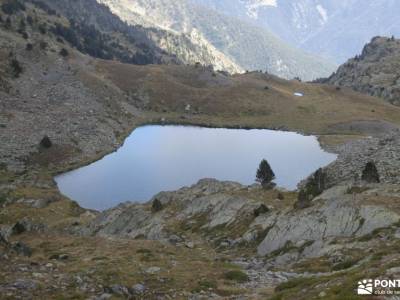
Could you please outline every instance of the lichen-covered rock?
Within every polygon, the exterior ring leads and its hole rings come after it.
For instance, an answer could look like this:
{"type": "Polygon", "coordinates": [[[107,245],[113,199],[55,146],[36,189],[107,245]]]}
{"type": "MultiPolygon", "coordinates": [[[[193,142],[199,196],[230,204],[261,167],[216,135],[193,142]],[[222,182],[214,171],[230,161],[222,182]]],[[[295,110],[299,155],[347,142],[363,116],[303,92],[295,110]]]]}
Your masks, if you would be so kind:
{"type": "Polygon", "coordinates": [[[159,214],[152,214],[150,210],[145,205],[129,204],[120,204],[118,207],[105,211],[97,216],[83,232],[84,233],[93,233],[102,236],[106,236],[115,235],[133,238],[139,238],[144,237],[150,239],[160,239],[164,237],[163,229],[165,225],[165,220],[163,213],[159,214]]]}
{"type": "Polygon", "coordinates": [[[400,71],[397,63],[400,57],[400,40],[386,37],[375,37],[364,48],[361,55],[351,59],[340,67],[337,72],[331,75],[332,76],[323,82],[327,83],[349,87],[361,92],[380,97],[393,104],[400,105],[400,84],[399,79],[400,71]]]}
{"type": "MultiPolygon", "coordinates": [[[[268,222],[273,224],[258,248],[258,255],[266,255],[283,248],[289,243],[294,244],[302,240],[314,242],[320,242],[318,247],[321,249],[326,246],[324,242],[334,237],[343,237],[362,236],[371,232],[375,229],[389,226],[400,220],[400,215],[390,209],[383,206],[362,203],[362,201],[355,200],[349,195],[339,195],[333,198],[330,197],[329,190],[326,194],[328,199],[324,200],[325,193],[319,197],[321,202],[303,210],[296,210],[280,213],[275,213],[268,217],[268,222]]],[[[314,249],[313,254],[318,253],[318,249],[314,249]]]]}
{"type": "Polygon", "coordinates": [[[254,210],[260,207],[261,203],[237,196],[232,195],[231,192],[246,188],[240,184],[231,182],[221,182],[214,179],[202,179],[196,184],[190,187],[185,187],[175,192],[162,192],[155,196],[149,203],[141,204],[122,204],[115,208],[105,211],[92,221],[83,233],[89,233],[103,235],[116,235],[134,238],[144,237],[150,239],[168,239],[172,232],[168,231],[169,226],[173,227],[175,222],[181,222],[189,224],[195,224],[203,229],[212,229],[221,225],[228,225],[247,217],[254,218],[254,210]],[[152,206],[156,199],[164,208],[156,214],[152,212],[152,206]]]}
{"type": "Polygon", "coordinates": [[[339,153],[337,160],[325,168],[327,176],[326,181],[327,189],[335,185],[347,182],[355,182],[360,183],[362,173],[366,166],[366,162],[374,162],[378,173],[380,183],[400,184],[400,130],[392,130],[381,136],[366,138],[349,142],[344,145],[339,146],[334,150],[339,153]]]}

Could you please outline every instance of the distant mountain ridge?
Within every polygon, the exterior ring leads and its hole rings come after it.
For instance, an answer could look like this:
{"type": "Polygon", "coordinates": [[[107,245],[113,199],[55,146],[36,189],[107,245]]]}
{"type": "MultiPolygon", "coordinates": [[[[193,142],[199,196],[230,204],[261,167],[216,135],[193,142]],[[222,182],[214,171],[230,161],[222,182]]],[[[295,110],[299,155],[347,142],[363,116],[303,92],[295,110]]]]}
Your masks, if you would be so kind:
{"type": "Polygon", "coordinates": [[[217,70],[223,70],[232,73],[241,73],[245,70],[213,46],[197,31],[193,31],[189,33],[185,33],[170,29],[169,24],[164,24],[156,22],[151,18],[145,16],[143,9],[140,5],[136,5],[129,0],[97,0],[98,3],[108,6],[114,14],[131,25],[143,27],[151,31],[163,32],[161,34],[155,35],[153,34],[150,36],[157,45],[166,52],[175,54],[179,59],[188,64],[194,64],[199,63],[206,66],[212,65],[217,70]]]}
{"type": "Polygon", "coordinates": [[[338,71],[333,74],[327,79],[320,80],[320,82],[349,87],[361,92],[380,97],[393,104],[400,105],[400,40],[398,39],[383,37],[375,37],[364,48],[361,54],[351,59],[343,65],[339,67],[338,71]]]}
{"type": "Polygon", "coordinates": [[[400,10],[400,0],[348,0],[344,1],[332,0],[192,0],[195,2],[225,13],[243,19],[270,30],[279,37],[291,44],[312,53],[320,55],[338,63],[343,63],[349,58],[359,53],[363,46],[373,37],[379,35],[389,36],[393,35],[400,36],[400,20],[397,15],[400,10]]]}
{"type": "MultiPolygon", "coordinates": [[[[222,54],[217,58],[232,62],[244,70],[262,70],[286,78],[298,77],[309,80],[328,75],[335,69],[335,65],[317,57],[294,48],[283,42],[267,30],[232,17],[201,5],[197,1],[185,0],[99,0],[99,2],[108,5],[112,11],[130,24],[139,24],[146,27],[153,26],[179,34],[186,34],[194,43],[210,49],[210,52],[222,54]]],[[[253,5],[258,6],[255,1],[253,5]]]]}

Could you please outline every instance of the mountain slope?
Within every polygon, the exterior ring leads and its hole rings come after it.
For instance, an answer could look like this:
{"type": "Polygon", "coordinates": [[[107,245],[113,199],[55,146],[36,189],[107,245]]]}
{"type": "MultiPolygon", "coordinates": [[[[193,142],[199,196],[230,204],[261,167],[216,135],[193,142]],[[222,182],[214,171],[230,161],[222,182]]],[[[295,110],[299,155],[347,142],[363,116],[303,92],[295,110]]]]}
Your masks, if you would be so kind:
{"type": "Polygon", "coordinates": [[[400,105],[400,40],[382,37],[374,37],[371,42],[364,47],[362,54],[351,59],[346,63],[339,67],[338,71],[322,82],[342,86],[351,87],[356,90],[361,92],[380,97],[393,104],[400,105]]]}
{"type": "Polygon", "coordinates": [[[380,35],[390,36],[395,35],[400,35],[400,21],[397,16],[400,9],[400,2],[395,0],[349,0],[345,1],[329,0],[195,0],[197,2],[233,16],[238,17],[268,29],[287,42],[308,51],[328,58],[341,64],[359,52],[362,48],[373,36],[380,35]]]}
{"type": "Polygon", "coordinates": [[[94,0],[79,0],[75,1],[53,0],[28,0],[22,2],[29,3],[43,10],[54,18],[59,13],[63,18],[54,22],[43,20],[43,22],[37,21],[36,27],[41,30],[43,35],[50,33],[54,34],[82,52],[98,58],[107,59],[114,59],[125,63],[142,64],[181,63],[181,60],[159,48],[157,44],[150,38],[151,34],[157,34],[157,30],[145,29],[139,26],[128,26],[117,17],[111,13],[107,7],[100,5],[94,0]]]}
{"type": "Polygon", "coordinates": [[[169,31],[150,27],[146,28],[139,25],[128,25],[110,12],[109,8],[92,0],[85,1],[81,0],[71,2],[62,0],[51,1],[47,0],[21,0],[16,3],[31,3],[44,10],[51,15],[60,14],[64,17],[64,21],[52,24],[41,24],[43,30],[55,34],[82,52],[103,59],[115,59],[125,63],[142,64],[174,64],[178,63],[193,64],[199,62],[205,65],[213,65],[234,72],[243,71],[233,63],[219,60],[205,48],[195,44],[186,36],[175,34],[169,31]]]}
{"type": "Polygon", "coordinates": [[[295,49],[284,43],[266,30],[209,9],[186,0],[173,1],[169,0],[153,0],[149,1],[137,0],[97,0],[111,7],[112,11],[128,22],[134,24],[141,24],[145,26],[156,26],[163,29],[168,29],[174,32],[186,34],[199,43],[217,50],[236,63],[244,69],[251,70],[266,70],[270,73],[286,78],[300,77],[307,80],[315,78],[334,69],[334,65],[295,49]]]}

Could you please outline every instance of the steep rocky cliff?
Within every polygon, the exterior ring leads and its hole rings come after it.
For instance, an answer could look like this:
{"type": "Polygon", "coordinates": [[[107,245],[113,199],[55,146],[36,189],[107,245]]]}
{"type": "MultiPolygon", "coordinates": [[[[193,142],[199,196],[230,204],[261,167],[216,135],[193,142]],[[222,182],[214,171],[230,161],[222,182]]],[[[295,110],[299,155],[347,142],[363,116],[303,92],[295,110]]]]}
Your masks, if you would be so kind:
{"type": "Polygon", "coordinates": [[[392,38],[380,37],[375,37],[364,48],[361,54],[351,59],[346,63],[339,67],[339,69],[326,80],[322,80],[322,82],[341,86],[350,87],[358,91],[382,98],[391,103],[396,105],[400,105],[400,40],[392,38]]]}

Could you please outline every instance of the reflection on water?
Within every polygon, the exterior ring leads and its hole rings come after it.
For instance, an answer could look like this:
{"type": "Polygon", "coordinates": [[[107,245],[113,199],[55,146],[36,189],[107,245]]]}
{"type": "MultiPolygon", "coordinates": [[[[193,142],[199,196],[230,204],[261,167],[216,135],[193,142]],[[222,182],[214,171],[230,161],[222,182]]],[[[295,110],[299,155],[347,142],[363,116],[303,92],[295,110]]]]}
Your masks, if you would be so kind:
{"type": "Polygon", "coordinates": [[[265,130],[216,129],[193,127],[171,126],[145,126],[134,130],[119,150],[92,164],[55,177],[62,193],[79,202],[82,207],[101,210],[115,206],[123,201],[146,201],[160,191],[176,190],[181,187],[193,184],[202,178],[214,178],[235,181],[245,184],[254,184],[256,170],[261,159],[266,158],[275,172],[277,185],[289,189],[295,189],[298,182],[320,167],[330,164],[337,156],[325,152],[321,149],[316,138],[312,136],[304,136],[295,133],[265,130]]]}

